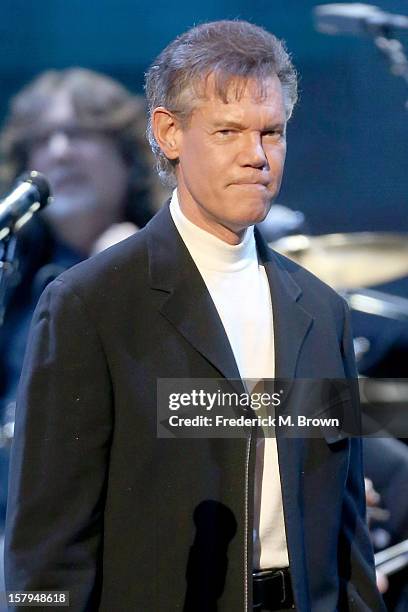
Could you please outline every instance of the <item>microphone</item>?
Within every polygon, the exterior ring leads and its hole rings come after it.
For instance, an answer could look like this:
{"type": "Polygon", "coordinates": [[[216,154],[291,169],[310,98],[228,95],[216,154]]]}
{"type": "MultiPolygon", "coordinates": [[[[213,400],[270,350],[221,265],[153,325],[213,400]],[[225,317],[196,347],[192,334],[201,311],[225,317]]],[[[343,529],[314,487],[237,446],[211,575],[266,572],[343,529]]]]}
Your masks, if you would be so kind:
{"type": "Polygon", "coordinates": [[[0,202],[0,240],[4,239],[9,234],[20,229],[25,222],[29,220],[34,213],[43,208],[50,202],[50,188],[47,180],[40,172],[32,171],[19,177],[16,187],[0,202]]]}
{"type": "Polygon", "coordinates": [[[401,15],[396,15],[382,11],[379,7],[371,5],[359,3],[352,4],[344,3],[317,5],[313,10],[315,21],[315,26],[317,30],[323,33],[332,35],[341,34],[357,35],[374,33],[378,33],[382,30],[403,29],[408,29],[408,17],[401,15]]]}

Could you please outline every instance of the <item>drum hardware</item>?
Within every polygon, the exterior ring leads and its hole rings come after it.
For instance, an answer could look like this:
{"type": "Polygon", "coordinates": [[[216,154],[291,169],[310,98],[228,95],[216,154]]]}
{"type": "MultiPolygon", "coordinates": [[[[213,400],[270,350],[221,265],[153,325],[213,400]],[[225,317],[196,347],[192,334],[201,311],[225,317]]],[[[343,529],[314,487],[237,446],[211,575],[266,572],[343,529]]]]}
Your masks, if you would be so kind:
{"type": "Polygon", "coordinates": [[[0,448],[9,448],[12,442],[14,435],[14,422],[9,422],[4,425],[0,427],[0,448]]]}
{"type": "Polygon", "coordinates": [[[362,430],[363,435],[371,437],[387,437],[404,438],[408,437],[408,380],[404,379],[379,379],[360,376],[358,380],[361,406],[362,430]]]}
{"type": "Polygon", "coordinates": [[[404,379],[378,379],[374,378],[360,377],[359,382],[360,399],[364,403],[400,404],[408,403],[408,380],[404,379]]]}
{"type": "Polygon", "coordinates": [[[374,556],[375,560],[375,567],[384,575],[388,576],[399,571],[408,565],[408,539],[401,542],[375,554],[374,556]]]}
{"type": "Polygon", "coordinates": [[[382,292],[368,289],[360,289],[357,291],[341,291],[339,292],[346,300],[352,310],[356,310],[364,313],[401,321],[408,321],[408,299],[382,292]]]}
{"type": "Polygon", "coordinates": [[[0,428],[0,448],[9,448],[12,442],[14,435],[15,413],[16,405],[16,401],[9,401],[6,405],[4,411],[3,422],[0,428]]]}
{"type": "Polygon", "coordinates": [[[354,350],[357,363],[363,358],[365,354],[369,352],[371,345],[370,341],[366,338],[362,336],[353,338],[353,342],[354,350]]]}

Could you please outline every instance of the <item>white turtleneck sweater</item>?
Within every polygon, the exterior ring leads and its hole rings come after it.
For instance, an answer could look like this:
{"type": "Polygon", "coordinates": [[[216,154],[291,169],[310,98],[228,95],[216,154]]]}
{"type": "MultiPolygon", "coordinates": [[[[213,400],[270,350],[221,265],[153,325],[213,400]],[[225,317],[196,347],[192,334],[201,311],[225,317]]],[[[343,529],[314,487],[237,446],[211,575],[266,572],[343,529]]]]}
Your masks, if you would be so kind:
{"type": "MultiPolygon", "coordinates": [[[[175,189],[170,204],[170,212],[177,229],[198,269],[207,287],[222,322],[234,355],[241,378],[258,380],[275,376],[273,322],[273,314],[269,284],[264,267],[259,265],[254,234],[252,226],[247,229],[242,242],[237,245],[230,245],[195,225],[182,213],[175,189]]],[[[254,569],[280,568],[289,566],[288,559],[276,438],[259,439],[257,444],[254,521],[254,569]]]]}

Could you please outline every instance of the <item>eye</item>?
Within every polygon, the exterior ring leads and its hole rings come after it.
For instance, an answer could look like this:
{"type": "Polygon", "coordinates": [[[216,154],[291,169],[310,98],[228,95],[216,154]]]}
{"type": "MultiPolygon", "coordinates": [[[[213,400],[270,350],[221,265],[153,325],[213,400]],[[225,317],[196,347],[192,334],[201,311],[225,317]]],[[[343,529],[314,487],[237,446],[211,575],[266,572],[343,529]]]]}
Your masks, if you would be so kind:
{"type": "Polygon", "coordinates": [[[284,137],[284,132],[282,129],[278,128],[276,129],[268,130],[264,132],[263,132],[262,136],[267,138],[270,139],[274,139],[276,140],[281,138],[284,137]]]}
{"type": "Polygon", "coordinates": [[[236,132],[236,130],[230,129],[221,129],[223,130],[219,130],[215,133],[221,137],[226,137],[234,135],[236,132]]]}

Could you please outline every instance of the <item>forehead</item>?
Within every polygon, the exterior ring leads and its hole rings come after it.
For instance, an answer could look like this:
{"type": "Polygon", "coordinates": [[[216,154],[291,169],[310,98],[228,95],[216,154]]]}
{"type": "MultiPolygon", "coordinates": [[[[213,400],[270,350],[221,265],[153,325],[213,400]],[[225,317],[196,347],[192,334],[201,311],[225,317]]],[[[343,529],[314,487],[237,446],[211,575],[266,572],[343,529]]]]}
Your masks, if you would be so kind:
{"type": "Polygon", "coordinates": [[[286,122],[284,98],[281,83],[278,77],[274,75],[261,80],[239,77],[230,80],[225,92],[221,95],[212,74],[207,79],[201,95],[194,106],[192,117],[200,118],[205,120],[218,122],[227,119],[238,121],[247,118],[280,122],[286,122]]]}
{"type": "Polygon", "coordinates": [[[39,117],[40,121],[47,124],[57,125],[71,122],[77,117],[71,95],[67,91],[61,90],[57,90],[54,94],[50,96],[42,112],[39,117]]]}

